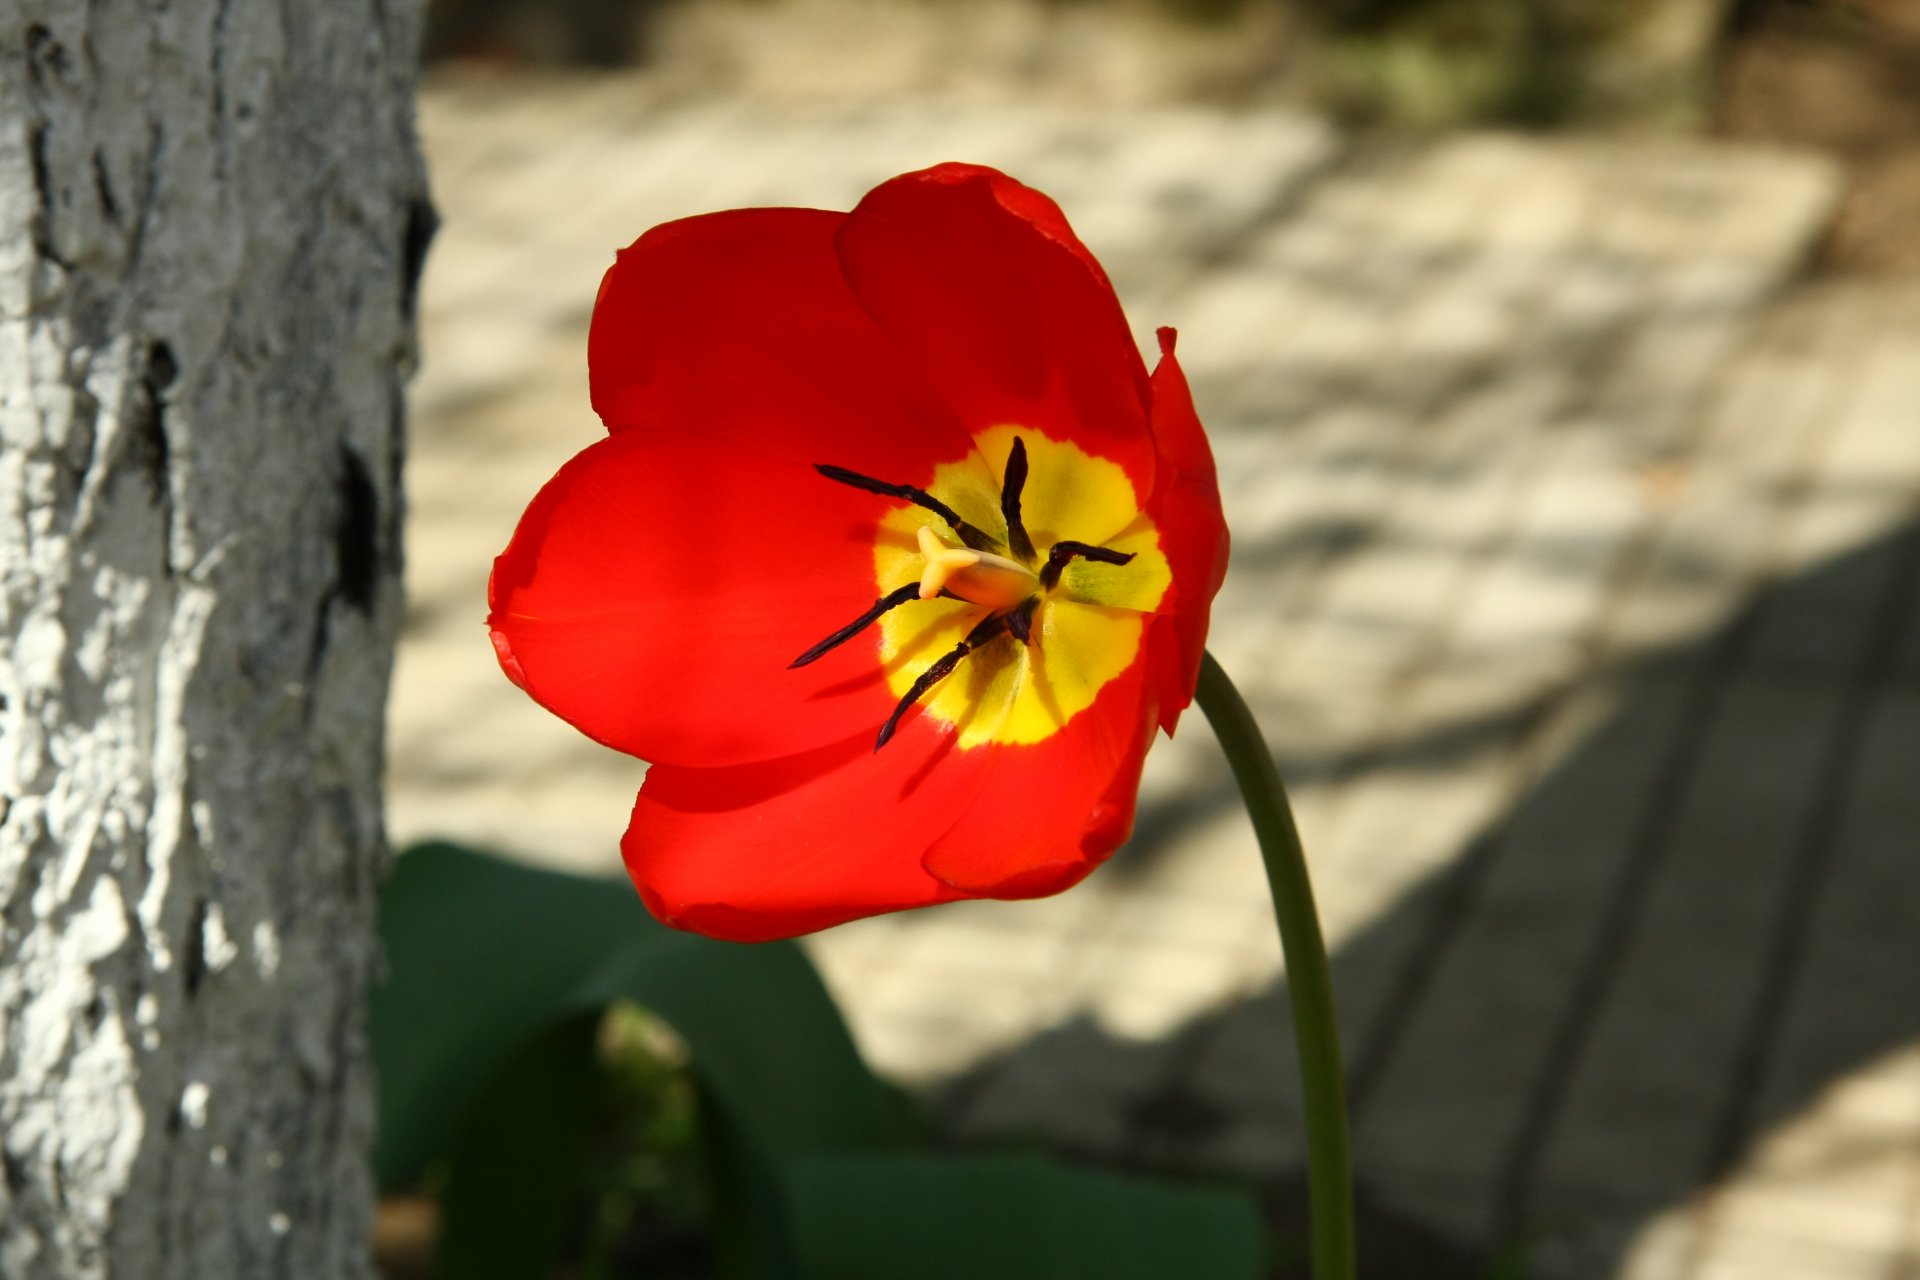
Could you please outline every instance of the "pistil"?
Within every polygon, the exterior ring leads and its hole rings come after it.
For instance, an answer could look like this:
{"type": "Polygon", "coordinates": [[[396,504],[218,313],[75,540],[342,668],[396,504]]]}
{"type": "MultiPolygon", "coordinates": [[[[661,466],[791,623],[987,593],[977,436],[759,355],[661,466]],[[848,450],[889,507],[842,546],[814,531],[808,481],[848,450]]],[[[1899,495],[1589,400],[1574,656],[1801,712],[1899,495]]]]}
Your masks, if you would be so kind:
{"type": "Polygon", "coordinates": [[[918,590],[920,599],[927,600],[946,594],[1000,613],[1015,608],[1039,589],[1039,579],[1028,567],[996,553],[948,546],[929,526],[921,526],[917,534],[919,549],[926,562],[918,590]]]}
{"type": "Polygon", "coordinates": [[[921,672],[899,699],[876,738],[876,752],[892,738],[904,716],[937,685],[951,675],[970,654],[1005,636],[1025,646],[1034,642],[1036,615],[1046,595],[1059,586],[1063,572],[1077,558],[1115,566],[1131,563],[1135,554],[1074,540],[1057,540],[1040,557],[1024,522],[1023,499],[1030,463],[1024,442],[1014,438],[1002,478],[999,509],[1007,530],[1004,542],[965,522],[952,507],[920,487],[888,482],[825,463],[815,469],[827,479],[868,492],[903,499],[937,516],[963,545],[954,546],[930,525],[919,525],[915,534],[922,565],[918,582],[906,582],[876,600],[866,611],[802,653],[790,666],[804,667],[855,637],[891,611],[916,600],[956,599],[985,610],[962,640],[921,672]]]}

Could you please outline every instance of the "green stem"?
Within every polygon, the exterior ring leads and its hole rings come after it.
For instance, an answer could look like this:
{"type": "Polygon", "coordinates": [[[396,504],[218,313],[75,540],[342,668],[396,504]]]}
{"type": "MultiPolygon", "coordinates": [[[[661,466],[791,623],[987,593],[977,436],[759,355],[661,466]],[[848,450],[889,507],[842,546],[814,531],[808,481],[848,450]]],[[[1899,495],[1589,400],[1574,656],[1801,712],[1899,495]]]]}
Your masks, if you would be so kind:
{"type": "Polygon", "coordinates": [[[1300,1062],[1308,1152],[1313,1280],[1355,1280],[1355,1256],[1352,1177],[1343,1070],[1330,970],[1303,850],[1280,777],[1255,718],[1211,653],[1204,655],[1195,698],[1224,749],[1254,828],[1266,869],[1285,961],[1300,1062]]]}

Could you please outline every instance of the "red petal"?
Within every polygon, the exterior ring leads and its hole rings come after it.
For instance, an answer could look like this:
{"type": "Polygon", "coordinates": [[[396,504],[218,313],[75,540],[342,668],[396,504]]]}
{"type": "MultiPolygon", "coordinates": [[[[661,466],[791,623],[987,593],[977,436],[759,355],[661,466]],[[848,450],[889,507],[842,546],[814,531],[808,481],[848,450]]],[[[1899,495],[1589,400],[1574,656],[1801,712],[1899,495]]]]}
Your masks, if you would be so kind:
{"type": "Polygon", "coordinates": [[[875,733],[894,702],[877,669],[875,636],[860,635],[806,668],[789,670],[792,659],[874,603],[872,515],[880,500],[833,483],[807,468],[774,456],[679,432],[624,432],[599,441],[571,460],[537,496],[492,572],[489,625],[503,669],[533,697],[601,742],[650,760],[720,765],[790,754],[862,732],[875,733]]]}
{"type": "Polygon", "coordinates": [[[1211,604],[1223,580],[1229,556],[1229,537],[1222,510],[1214,461],[1186,380],[1175,356],[1175,330],[1164,327],[1157,331],[1162,357],[1152,376],[1151,423],[1160,462],[1149,510],[1158,527],[1174,583],[1159,607],[1166,619],[1150,628],[1146,641],[1156,669],[1162,726],[1171,734],[1179,715],[1191,702],[1205,645],[1211,604]]]}
{"type": "Polygon", "coordinates": [[[744,942],[790,937],[865,916],[949,901],[965,895],[927,875],[917,855],[955,817],[977,784],[983,753],[954,750],[952,736],[914,717],[877,753],[870,733],[794,757],[724,770],[654,766],[640,792],[622,848],[628,871],[650,910],[665,923],[714,937],[744,942]]]}
{"type": "Polygon", "coordinates": [[[940,461],[965,457],[971,443],[948,409],[900,367],[898,355],[849,292],[833,245],[847,214],[803,209],[746,209],[701,216],[654,227],[618,256],[602,281],[589,335],[588,354],[593,406],[611,430],[654,427],[695,431],[766,449],[803,462],[841,465],[897,483],[918,483],[940,461]]]}
{"type": "Polygon", "coordinates": [[[988,167],[948,164],[891,180],[868,194],[849,217],[837,240],[847,282],[880,327],[973,434],[1006,423],[1030,427],[1120,462],[1142,494],[1151,488],[1154,465],[1146,419],[1147,375],[1111,285],[1051,200],[988,167]]]}
{"type": "Polygon", "coordinates": [[[929,847],[922,863],[929,874],[972,897],[1027,898],[1059,892],[1078,882],[1129,837],[1133,824],[1140,773],[1155,726],[1155,709],[1144,663],[1139,661],[1102,689],[1093,705],[1053,735],[1032,745],[983,748],[987,760],[967,811],[929,847]]]}

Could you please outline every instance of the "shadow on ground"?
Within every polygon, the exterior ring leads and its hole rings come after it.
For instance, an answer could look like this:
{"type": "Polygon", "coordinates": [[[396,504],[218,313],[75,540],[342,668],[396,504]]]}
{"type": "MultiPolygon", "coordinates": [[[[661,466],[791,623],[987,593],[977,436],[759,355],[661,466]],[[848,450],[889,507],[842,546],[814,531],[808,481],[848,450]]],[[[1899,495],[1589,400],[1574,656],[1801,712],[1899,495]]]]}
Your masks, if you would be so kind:
{"type": "MultiPolygon", "coordinates": [[[[1709,1191],[1776,1129],[1813,1108],[1835,1083],[1920,1039],[1920,934],[1911,927],[1920,876],[1912,845],[1920,819],[1912,762],[1920,753],[1920,526],[1911,524],[1762,592],[1718,635],[1583,679],[1618,682],[1617,707],[1451,865],[1350,939],[1333,959],[1348,1035],[1357,1143],[1376,1275],[1481,1276],[1518,1247],[1534,1254],[1537,1273],[1597,1280],[1616,1274],[1624,1248],[1654,1216],[1709,1191]]],[[[1298,1165],[1298,1124],[1281,986],[1187,1024],[1162,1043],[1117,1040],[1085,1018],[1055,1029],[970,1073],[944,1100],[959,1129],[983,1096],[1036,1069],[1139,1082],[1124,1101],[1130,1165],[1173,1170],[1298,1165]],[[1248,1116],[1250,1074],[1273,1092],[1248,1116]]],[[[1537,708],[1392,746],[1389,757],[1345,766],[1450,769],[1479,741],[1525,734],[1537,708]]],[[[1220,788],[1145,814],[1119,864],[1155,858],[1176,829],[1235,799],[1220,788]]]]}

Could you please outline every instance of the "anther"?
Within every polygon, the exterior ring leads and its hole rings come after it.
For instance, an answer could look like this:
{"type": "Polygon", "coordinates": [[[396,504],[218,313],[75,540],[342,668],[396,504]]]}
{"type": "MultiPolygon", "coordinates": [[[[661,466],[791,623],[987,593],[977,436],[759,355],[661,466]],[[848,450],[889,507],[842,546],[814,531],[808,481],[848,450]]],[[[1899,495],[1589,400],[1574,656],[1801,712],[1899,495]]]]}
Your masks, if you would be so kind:
{"type": "Polygon", "coordinates": [[[919,582],[905,584],[882,598],[857,618],[808,649],[789,664],[789,669],[796,669],[807,665],[856,635],[893,608],[919,598],[919,582]]]}
{"type": "Polygon", "coordinates": [[[874,748],[876,753],[888,743],[894,735],[901,719],[932,687],[951,674],[968,654],[1006,631],[1006,620],[1001,616],[989,616],[973,628],[965,638],[918,676],[880,729],[874,748]]]}
{"type": "Polygon", "coordinates": [[[1094,562],[1124,566],[1134,558],[1134,553],[1123,553],[1107,548],[1070,540],[1064,540],[1053,544],[1049,551],[1048,557],[1038,576],[1042,585],[1049,590],[1056,586],[1065,567],[1075,558],[1083,558],[1094,562]]]}
{"type": "Polygon", "coordinates": [[[1008,631],[1024,645],[1031,643],[1031,630],[1033,616],[1040,602],[1039,596],[1029,598],[1013,611],[1005,616],[1008,631]]]}
{"type": "Polygon", "coordinates": [[[1035,548],[1023,523],[1021,505],[1022,492],[1028,475],[1028,459],[1024,441],[1015,436],[1006,466],[1001,494],[1001,508],[1008,532],[1008,547],[1014,558],[1029,562],[1034,558],[1035,548]]]}
{"type": "Polygon", "coordinates": [[[996,545],[992,538],[960,518],[957,512],[934,496],[915,486],[885,482],[841,467],[828,464],[816,464],[814,469],[826,478],[871,493],[904,499],[933,513],[946,522],[969,547],[984,550],[996,545]]]}

